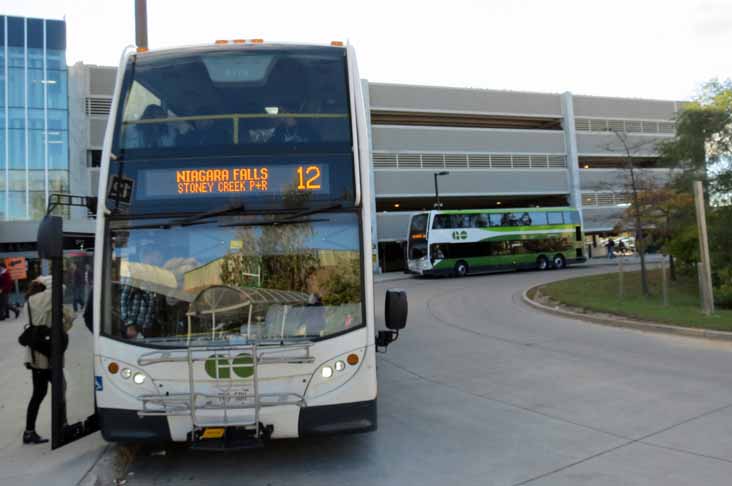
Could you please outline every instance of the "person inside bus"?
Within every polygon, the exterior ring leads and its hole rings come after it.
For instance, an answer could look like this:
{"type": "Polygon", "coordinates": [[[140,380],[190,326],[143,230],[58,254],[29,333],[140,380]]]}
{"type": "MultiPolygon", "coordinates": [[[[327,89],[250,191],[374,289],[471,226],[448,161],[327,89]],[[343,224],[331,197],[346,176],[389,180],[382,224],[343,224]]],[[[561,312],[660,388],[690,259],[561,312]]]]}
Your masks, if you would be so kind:
{"type": "MultiPolygon", "coordinates": [[[[156,308],[155,296],[153,292],[149,292],[132,285],[123,285],[120,294],[120,317],[123,328],[123,337],[128,338],[128,329],[134,326],[136,331],[143,330],[146,334],[153,326],[156,308]]],[[[134,338],[138,335],[134,332],[134,338]]]]}
{"type": "MultiPolygon", "coordinates": [[[[28,404],[26,416],[26,424],[22,439],[24,444],[36,444],[48,442],[48,440],[38,435],[35,429],[39,409],[48,391],[48,385],[51,381],[51,372],[49,368],[49,357],[36,350],[26,347],[25,367],[31,371],[32,377],[33,392],[28,404]]],[[[52,278],[48,276],[42,276],[32,281],[26,293],[28,324],[32,326],[44,326],[51,327],[52,319],[52,278]]],[[[64,332],[68,333],[73,324],[74,315],[68,308],[63,307],[62,315],[64,332]]],[[[65,420],[66,414],[65,409],[62,414],[65,420]]]]}
{"type": "Polygon", "coordinates": [[[140,339],[144,339],[144,335],[141,333],[136,324],[130,324],[125,327],[124,333],[124,337],[129,340],[140,339]]]}
{"type": "MultiPolygon", "coordinates": [[[[142,148],[147,149],[171,147],[176,145],[176,138],[177,132],[169,123],[163,122],[153,122],[149,123],[136,123],[127,125],[124,132],[125,148],[137,149],[142,148]]],[[[155,104],[150,104],[145,109],[139,120],[139,121],[150,120],[160,120],[168,118],[166,111],[159,105],[155,104]]]]}

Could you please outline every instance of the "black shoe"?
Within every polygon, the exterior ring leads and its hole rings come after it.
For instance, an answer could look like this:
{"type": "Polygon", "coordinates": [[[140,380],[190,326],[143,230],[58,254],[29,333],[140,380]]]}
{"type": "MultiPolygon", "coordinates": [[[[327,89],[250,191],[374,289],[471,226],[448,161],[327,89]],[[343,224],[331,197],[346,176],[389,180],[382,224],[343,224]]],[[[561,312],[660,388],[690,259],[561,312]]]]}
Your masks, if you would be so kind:
{"type": "Polygon", "coordinates": [[[43,438],[34,431],[25,431],[23,435],[23,444],[36,444],[47,443],[48,439],[43,438]]]}
{"type": "Polygon", "coordinates": [[[15,318],[17,319],[20,313],[21,312],[17,309],[13,309],[13,310],[15,314],[15,318]]]}

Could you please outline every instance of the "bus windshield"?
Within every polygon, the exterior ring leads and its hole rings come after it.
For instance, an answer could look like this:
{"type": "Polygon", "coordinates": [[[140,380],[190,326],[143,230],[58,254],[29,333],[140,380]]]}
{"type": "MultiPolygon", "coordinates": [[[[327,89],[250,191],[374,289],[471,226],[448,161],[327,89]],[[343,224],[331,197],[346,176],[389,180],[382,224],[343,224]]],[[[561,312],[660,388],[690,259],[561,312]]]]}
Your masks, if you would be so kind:
{"type": "Polygon", "coordinates": [[[345,49],[328,47],[296,47],[240,46],[235,49],[218,47],[184,51],[152,53],[138,56],[127,65],[123,91],[123,108],[117,122],[113,152],[126,158],[205,154],[214,153],[218,155],[285,151],[331,153],[351,150],[351,137],[346,60],[345,49]]]}
{"type": "Polygon", "coordinates": [[[421,214],[417,214],[413,216],[410,224],[408,258],[415,260],[427,256],[427,228],[429,215],[426,213],[421,214]]]}
{"type": "Polygon", "coordinates": [[[132,343],[175,347],[206,344],[235,344],[255,341],[276,343],[325,338],[363,325],[361,271],[358,218],[354,212],[328,212],[272,225],[272,217],[248,215],[228,216],[193,225],[171,225],[162,220],[139,220],[111,221],[105,254],[103,334],[132,343]]]}

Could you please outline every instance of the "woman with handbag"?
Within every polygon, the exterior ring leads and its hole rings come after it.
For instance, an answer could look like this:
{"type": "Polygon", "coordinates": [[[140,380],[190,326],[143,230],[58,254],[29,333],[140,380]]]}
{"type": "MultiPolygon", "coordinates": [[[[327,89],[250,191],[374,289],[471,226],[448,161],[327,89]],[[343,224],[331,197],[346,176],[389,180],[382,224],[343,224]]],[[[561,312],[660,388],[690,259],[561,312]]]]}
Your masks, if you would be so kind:
{"type": "MultiPolygon", "coordinates": [[[[39,408],[48,391],[48,385],[51,381],[51,372],[49,368],[49,356],[26,345],[26,354],[25,365],[32,373],[33,392],[27,408],[26,425],[23,437],[23,444],[36,444],[48,442],[48,439],[43,438],[36,433],[35,426],[39,408]]],[[[28,326],[42,326],[51,327],[52,319],[52,280],[50,276],[40,276],[32,282],[26,294],[26,307],[28,314],[28,326]]],[[[64,330],[67,334],[72,325],[74,316],[70,310],[64,307],[63,312],[63,320],[64,330]]]]}

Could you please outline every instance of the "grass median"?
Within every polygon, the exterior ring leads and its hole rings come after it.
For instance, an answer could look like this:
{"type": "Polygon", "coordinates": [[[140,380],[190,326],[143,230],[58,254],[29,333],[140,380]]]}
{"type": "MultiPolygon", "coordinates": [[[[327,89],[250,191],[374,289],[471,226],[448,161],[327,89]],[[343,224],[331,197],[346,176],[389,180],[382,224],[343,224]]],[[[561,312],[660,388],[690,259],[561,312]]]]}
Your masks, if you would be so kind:
{"type": "Polygon", "coordinates": [[[539,287],[541,294],[559,303],[591,311],[606,313],[643,320],[697,328],[726,331],[732,331],[732,309],[717,309],[714,315],[706,316],[701,312],[696,277],[680,276],[677,281],[669,283],[669,306],[664,306],[662,300],[661,270],[650,270],[649,277],[650,297],[642,297],[639,271],[624,273],[624,297],[619,299],[619,278],[617,273],[613,273],[572,279],[549,284],[539,287]]]}

